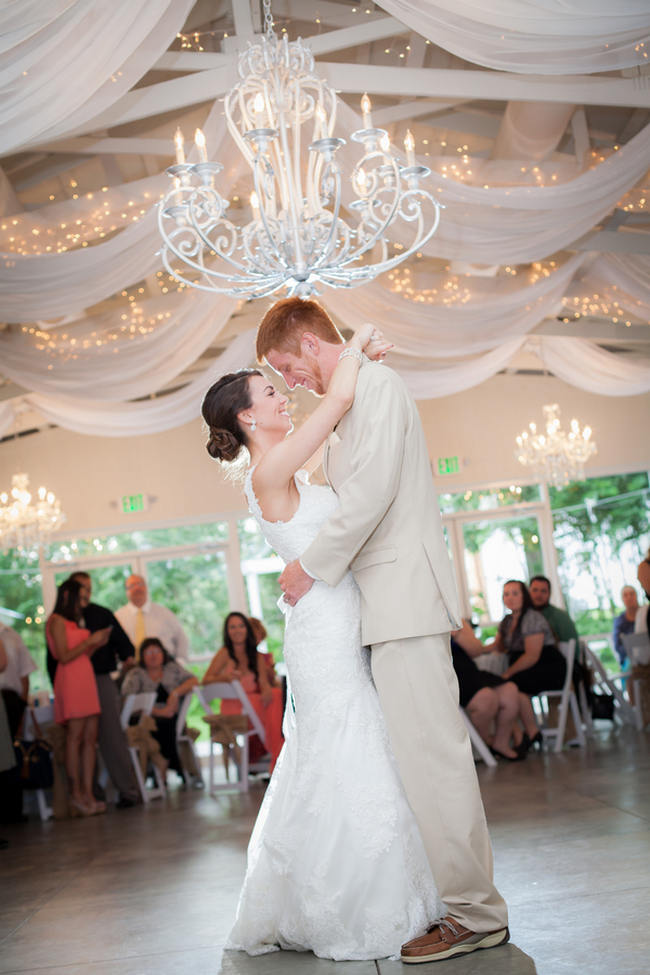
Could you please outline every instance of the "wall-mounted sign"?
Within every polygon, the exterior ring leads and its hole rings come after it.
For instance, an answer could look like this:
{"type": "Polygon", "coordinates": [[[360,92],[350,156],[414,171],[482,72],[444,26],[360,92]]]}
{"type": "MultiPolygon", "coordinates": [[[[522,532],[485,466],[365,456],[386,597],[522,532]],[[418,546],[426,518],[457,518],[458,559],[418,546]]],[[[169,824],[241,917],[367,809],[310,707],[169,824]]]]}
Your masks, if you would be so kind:
{"type": "Polygon", "coordinates": [[[147,510],[147,496],[140,493],[134,494],[123,495],[121,498],[120,506],[123,513],[128,513],[141,512],[147,510]]]}
{"type": "Polygon", "coordinates": [[[437,460],[437,472],[439,475],[454,474],[460,472],[460,465],[458,456],[452,456],[450,457],[439,457],[437,460]]]}

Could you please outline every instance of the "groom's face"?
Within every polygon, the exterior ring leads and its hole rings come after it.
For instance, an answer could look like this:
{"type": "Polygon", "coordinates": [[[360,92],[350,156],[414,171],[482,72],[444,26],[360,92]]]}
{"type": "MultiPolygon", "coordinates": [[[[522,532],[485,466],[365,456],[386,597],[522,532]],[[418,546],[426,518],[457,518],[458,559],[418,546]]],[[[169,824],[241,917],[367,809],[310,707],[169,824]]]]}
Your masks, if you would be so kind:
{"type": "Polygon", "coordinates": [[[300,355],[274,350],[269,351],[266,358],[272,369],[282,376],[289,389],[293,389],[297,386],[301,386],[320,396],[325,394],[327,388],[318,359],[313,353],[303,347],[300,355]]]}

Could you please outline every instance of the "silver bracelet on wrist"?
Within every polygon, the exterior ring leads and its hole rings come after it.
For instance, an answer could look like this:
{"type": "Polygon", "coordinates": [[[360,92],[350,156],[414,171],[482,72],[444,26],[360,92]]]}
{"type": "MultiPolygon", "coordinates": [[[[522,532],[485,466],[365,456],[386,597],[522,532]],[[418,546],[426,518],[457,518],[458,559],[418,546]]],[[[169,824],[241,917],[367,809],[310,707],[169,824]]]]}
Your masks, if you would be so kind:
{"type": "Polygon", "coordinates": [[[347,357],[355,357],[361,365],[363,362],[363,354],[360,350],[348,347],[339,355],[339,361],[347,357]]]}

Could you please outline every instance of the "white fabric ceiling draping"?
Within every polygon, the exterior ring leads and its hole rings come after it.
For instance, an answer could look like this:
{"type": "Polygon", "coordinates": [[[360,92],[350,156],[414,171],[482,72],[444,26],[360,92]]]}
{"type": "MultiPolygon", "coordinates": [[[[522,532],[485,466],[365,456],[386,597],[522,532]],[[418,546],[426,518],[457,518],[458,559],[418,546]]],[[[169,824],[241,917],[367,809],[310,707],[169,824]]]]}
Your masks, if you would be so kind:
{"type": "Polygon", "coordinates": [[[542,360],[549,370],[566,382],[581,389],[600,395],[615,396],[629,396],[650,392],[650,359],[640,360],[625,354],[611,354],[592,342],[573,338],[555,339],[540,337],[540,353],[542,360]]]}
{"type": "MultiPolygon", "coordinates": [[[[26,322],[66,315],[78,315],[81,309],[91,306],[152,274],[161,267],[157,213],[150,205],[169,184],[168,176],[161,175],[138,181],[134,195],[129,196],[128,183],[101,194],[101,202],[81,200],[58,204],[55,218],[48,215],[49,207],[42,208],[48,219],[46,230],[62,222],[71,227],[79,220],[88,225],[87,240],[99,239],[99,231],[94,231],[93,214],[99,219],[102,207],[111,213],[107,226],[113,226],[113,214],[117,214],[116,221],[128,224],[107,241],[67,252],[36,255],[5,254],[0,264],[0,304],[6,321],[26,322]],[[124,211],[125,195],[135,204],[124,211]],[[147,206],[144,215],[139,214],[143,204],[147,206]],[[136,223],[128,212],[139,218],[136,223]]],[[[205,127],[212,155],[224,164],[222,189],[225,194],[247,166],[233,142],[227,138],[221,105],[213,109],[205,127]]],[[[2,233],[6,245],[11,237],[21,233],[26,237],[36,224],[36,211],[17,221],[2,221],[8,226],[2,233]]]]}
{"type": "MultiPolygon", "coordinates": [[[[587,299],[592,292],[646,322],[650,308],[650,257],[558,256],[622,202],[644,175],[650,158],[650,125],[601,162],[589,157],[590,169],[569,157],[522,168],[519,161],[438,155],[437,144],[417,161],[434,169],[433,186],[445,208],[439,231],[423,249],[425,256],[466,264],[511,265],[512,277],[502,272],[489,279],[411,269],[410,286],[399,269],[392,283],[385,276],[356,290],[325,290],[321,300],[348,327],[375,320],[396,345],[394,364],[418,399],[447,395],[481,383],[506,366],[542,319],[557,316],[566,301],[587,299]],[[519,266],[553,256],[554,264],[531,272],[519,266]]],[[[19,401],[55,423],[79,432],[115,436],[157,432],[193,419],[206,386],[222,371],[252,362],[252,333],[239,337],[224,354],[184,388],[145,402],[126,402],[157,392],[184,374],[220,333],[237,303],[198,292],[173,294],[93,313],[91,307],[150,277],[161,268],[154,203],[170,184],[164,173],[20,213],[8,180],[0,180],[0,301],[5,321],[41,325],[38,333],[13,326],[0,333],[3,374],[30,392],[19,401]]],[[[35,145],[70,133],[111,106],[151,68],[182,24],[193,0],[158,3],[118,0],[108,7],[97,0],[24,0],[4,5],[0,45],[8,53],[0,73],[0,128],[10,147],[35,145]]],[[[552,0],[552,15],[542,0],[499,0],[487,6],[471,0],[388,0],[381,5],[421,33],[436,25],[430,40],[460,54],[451,43],[478,47],[486,65],[497,55],[507,70],[547,72],[603,71],[640,61],[631,51],[650,26],[647,0],[623,0],[612,15],[603,0],[552,0]]],[[[650,390],[650,364],[579,339],[543,337],[535,346],[546,367],[572,385],[605,395],[632,395],[650,390]]],[[[219,101],[204,125],[211,157],[225,164],[218,183],[223,195],[232,199],[247,166],[227,134],[219,101]]],[[[546,125],[507,130],[508,154],[517,156],[524,139],[532,157],[551,151],[570,107],[553,106],[546,125]]],[[[341,103],[336,133],[348,140],[340,155],[346,171],[358,160],[359,148],[349,137],[362,123],[355,111],[341,103]]],[[[0,405],[0,432],[11,423],[15,403],[0,405]]]]}
{"type": "Polygon", "coordinates": [[[226,325],[237,306],[237,301],[200,292],[178,294],[174,300],[155,299],[138,306],[133,317],[156,320],[158,314],[170,315],[154,326],[155,334],[139,332],[137,324],[132,332],[128,326],[124,340],[109,341],[117,324],[112,322],[116,314],[87,318],[77,325],[66,325],[66,358],[48,355],[48,341],[41,341],[39,351],[29,335],[22,333],[9,339],[0,332],[0,356],[4,373],[15,382],[35,392],[86,397],[91,400],[125,401],[156,392],[194,363],[226,325]]]}
{"type": "MultiPolygon", "coordinates": [[[[483,352],[509,340],[523,337],[546,317],[558,314],[562,307],[562,298],[575,272],[587,260],[587,255],[577,255],[547,277],[541,276],[535,284],[519,283],[519,279],[471,279],[471,298],[463,293],[463,277],[440,275],[427,282],[429,287],[434,286],[443,299],[431,304],[407,298],[388,289],[385,276],[352,291],[329,289],[322,295],[322,303],[336,315],[345,326],[354,329],[363,321],[374,321],[382,329],[401,355],[434,358],[447,358],[483,352]],[[452,298],[458,294],[458,299],[445,304],[446,282],[452,282],[460,290],[451,292],[452,298]]],[[[425,281],[418,279],[414,284],[414,298],[423,298],[425,281]]]]}
{"type": "MultiPolygon", "coordinates": [[[[542,259],[574,242],[613,208],[623,195],[645,174],[650,156],[650,125],[603,162],[564,183],[541,186],[474,186],[452,178],[440,179],[435,190],[446,209],[439,230],[423,249],[427,255],[476,263],[515,264],[542,259]]],[[[82,249],[38,256],[10,254],[0,264],[0,300],[6,320],[27,322],[75,313],[146,277],[161,266],[156,254],[159,243],[154,211],[149,211],[110,239],[82,249]]],[[[226,164],[220,186],[225,195],[247,167],[226,135],[225,125],[215,109],[209,121],[211,155],[226,164]]],[[[57,223],[92,218],[88,208],[98,204],[88,200],[57,204],[57,223]]],[[[152,200],[159,195],[166,178],[154,177],[139,182],[135,194],[139,205],[148,191],[152,200]]],[[[122,212],[125,186],[101,195],[111,213],[122,212]]],[[[355,113],[341,105],[342,134],[348,136],[360,123],[355,113]]],[[[4,233],[5,242],[22,228],[11,221],[4,233]]],[[[349,141],[342,151],[356,161],[357,151],[349,141]]],[[[33,211],[26,219],[25,236],[37,217],[33,211]]],[[[432,162],[439,169],[446,165],[444,157],[432,162]]],[[[433,161],[425,156],[419,160],[425,165],[433,161]]]]}
{"type": "MultiPolygon", "coordinates": [[[[36,410],[50,422],[82,434],[114,437],[137,436],[161,432],[195,420],[200,414],[200,405],[209,385],[224,373],[246,366],[255,359],[255,329],[238,335],[225,352],[210,364],[203,373],[181,389],[164,396],[134,403],[96,402],[71,397],[51,396],[35,393],[20,398],[20,404],[36,410]]],[[[0,413],[0,432],[4,414],[0,413]]]]}
{"type": "Polygon", "coordinates": [[[623,0],[615,5],[609,0],[455,0],[377,0],[378,5],[406,25],[457,56],[477,64],[506,71],[536,74],[570,74],[602,72],[646,63],[638,43],[646,42],[646,52],[650,46],[650,9],[646,0],[623,0]]]}
{"type": "Polygon", "coordinates": [[[109,4],[103,0],[13,0],[2,12],[0,87],[0,151],[5,153],[27,145],[56,139],[94,118],[128,92],[166,50],[182,26],[195,0],[113,0],[109,4]]]}

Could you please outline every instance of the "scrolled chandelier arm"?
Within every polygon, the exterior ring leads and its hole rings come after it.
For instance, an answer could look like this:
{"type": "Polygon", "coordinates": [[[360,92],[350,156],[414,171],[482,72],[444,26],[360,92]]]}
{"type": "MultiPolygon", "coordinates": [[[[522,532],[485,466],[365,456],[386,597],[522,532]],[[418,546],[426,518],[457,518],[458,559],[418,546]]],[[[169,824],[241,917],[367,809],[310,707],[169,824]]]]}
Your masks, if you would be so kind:
{"type": "Polygon", "coordinates": [[[228,203],[214,186],[222,165],[209,161],[203,132],[195,133],[200,162],[186,163],[181,131],[176,133],[176,164],[167,170],[174,184],[159,206],[158,223],[163,242],[162,258],[165,269],[183,283],[199,289],[243,297],[264,297],[282,289],[303,297],[319,293],[318,284],[349,287],[359,285],[396,266],[422,247],[438,228],[441,205],[421,183],[431,170],[415,164],[413,140],[409,132],[405,144],[407,164],[403,165],[385,131],[372,125],[370,99],[362,98],[363,128],[351,134],[363,151],[349,178],[343,173],[336,153],[346,142],[334,135],[337,101],[335,91],[314,73],[313,54],[300,40],[278,39],[274,33],[268,0],[264,0],[265,34],[238,57],[240,81],[226,96],[224,106],[228,130],[252,171],[254,189],[250,198],[250,210],[238,224],[227,217],[228,203]],[[409,229],[409,242],[394,257],[388,254],[388,232],[398,224],[409,229]],[[350,187],[353,199],[344,206],[343,193],[350,187]]]}

